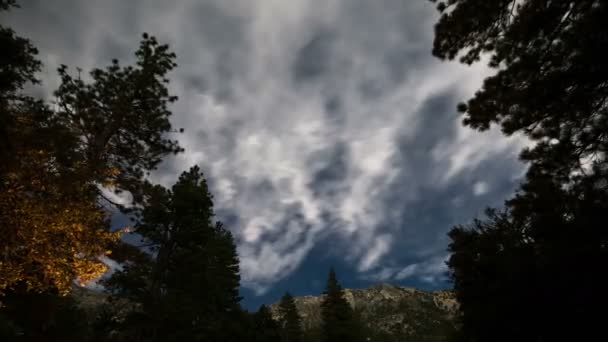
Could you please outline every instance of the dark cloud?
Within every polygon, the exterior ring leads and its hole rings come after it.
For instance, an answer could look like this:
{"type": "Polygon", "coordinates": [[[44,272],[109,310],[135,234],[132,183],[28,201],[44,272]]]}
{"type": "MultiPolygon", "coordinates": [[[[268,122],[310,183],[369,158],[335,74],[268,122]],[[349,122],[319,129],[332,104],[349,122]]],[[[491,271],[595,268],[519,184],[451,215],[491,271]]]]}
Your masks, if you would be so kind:
{"type": "Polygon", "coordinates": [[[192,83],[200,86],[199,91],[211,94],[221,101],[231,101],[233,94],[234,82],[238,82],[238,76],[243,73],[247,63],[246,40],[246,23],[243,18],[229,13],[216,2],[208,1],[202,1],[193,6],[186,16],[182,31],[181,44],[191,45],[195,49],[201,49],[200,53],[181,56],[177,61],[191,66],[180,75],[199,80],[192,83]],[[197,70],[198,59],[201,55],[208,58],[208,70],[197,70]],[[210,48],[208,52],[204,50],[210,48]]]}
{"type": "Polygon", "coordinates": [[[513,191],[519,179],[513,177],[522,169],[515,153],[495,156],[484,160],[471,169],[442,184],[436,180],[450,168],[449,159],[437,161],[433,157],[433,151],[446,146],[444,142],[451,142],[457,139],[459,127],[453,124],[458,118],[454,105],[457,101],[455,92],[443,92],[428,98],[422,105],[416,115],[419,120],[415,136],[401,139],[398,153],[393,161],[397,166],[399,173],[389,187],[384,196],[385,220],[380,224],[395,233],[396,249],[416,251],[422,254],[412,259],[414,254],[394,254],[393,259],[402,259],[397,263],[404,264],[420,262],[431,255],[445,255],[447,246],[447,232],[453,225],[468,222],[475,216],[480,215],[485,207],[500,205],[513,191]],[[477,197],[474,193],[474,186],[478,181],[489,185],[488,192],[477,197]]]}
{"type": "Polygon", "coordinates": [[[325,31],[320,31],[313,36],[304,46],[300,48],[296,55],[293,67],[293,77],[296,82],[312,82],[317,81],[327,72],[328,72],[332,62],[331,49],[335,40],[331,32],[325,31]]]}
{"type": "Polygon", "coordinates": [[[337,94],[336,96],[332,96],[328,97],[324,103],[324,108],[327,113],[330,117],[332,117],[337,114],[335,113],[340,113],[342,108],[342,102],[337,94]]]}
{"type": "MultiPolygon", "coordinates": [[[[315,156],[316,161],[321,163],[321,167],[313,174],[312,178],[313,182],[309,185],[316,197],[326,197],[335,198],[338,194],[343,194],[345,189],[349,185],[344,181],[348,178],[349,166],[349,147],[343,143],[338,143],[333,147],[315,156]]],[[[316,164],[312,160],[310,164],[316,164]]]]}

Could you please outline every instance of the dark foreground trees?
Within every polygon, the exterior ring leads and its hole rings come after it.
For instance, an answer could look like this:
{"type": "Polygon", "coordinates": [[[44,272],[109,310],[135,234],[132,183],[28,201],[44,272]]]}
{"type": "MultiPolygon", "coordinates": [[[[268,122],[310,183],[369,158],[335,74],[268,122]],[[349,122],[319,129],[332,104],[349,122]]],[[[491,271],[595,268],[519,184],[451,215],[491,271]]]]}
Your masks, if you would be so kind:
{"type": "Polygon", "coordinates": [[[240,310],[238,293],[239,285],[239,265],[232,234],[219,223],[214,221],[213,203],[204,178],[198,167],[194,167],[181,175],[177,183],[169,190],[157,185],[146,191],[139,220],[135,228],[156,256],[145,262],[128,264],[124,270],[114,275],[107,283],[108,287],[116,297],[123,297],[140,306],[141,310],[134,310],[124,329],[136,329],[138,337],[153,341],[178,340],[232,341],[238,341],[239,325],[245,314],[240,310]]]}
{"type": "MultiPolygon", "coordinates": [[[[28,40],[17,36],[10,28],[0,27],[0,43],[3,52],[0,58],[0,234],[2,238],[0,257],[0,296],[7,291],[57,291],[62,294],[69,292],[73,280],[87,281],[103,273],[106,268],[98,259],[118,237],[118,233],[109,231],[108,206],[114,206],[111,200],[103,198],[102,187],[116,192],[129,191],[139,199],[145,173],[155,168],[163,156],[181,151],[176,142],[167,137],[172,132],[167,105],[177,99],[168,93],[166,75],[173,69],[175,55],[153,38],[145,35],[136,53],[137,65],[123,67],[116,61],[104,69],[95,69],[90,72],[90,83],[71,76],[64,65],[59,70],[61,84],[55,93],[56,103],[51,107],[41,100],[24,95],[20,92],[27,84],[36,82],[35,74],[41,67],[35,56],[37,51],[28,40]]],[[[0,9],[8,9],[14,1],[1,1],[0,9]]]]}
{"type": "Polygon", "coordinates": [[[295,303],[294,297],[288,292],[280,299],[279,307],[280,321],[279,319],[281,340],[283,342],[301,342],[303,337],[302,320],[295,303]]]}
{"type": "MultiPolygon", "coordinates": [[[[58,69],[61,81],[52,106],[22,93],[24,86],[36,83],[35,74],[40,68],[33,45],[2,25],[0,32],[0,204],[0,339],[30,341],[169,341],[173,340],[216,341],[276,340],[279,332],[267,309],[251,315],[240,308],[238,260],[232,236],[214,217],[212,199],[202,174],[197,167],[185,172],[171,189],[150,185],[143,179],[167,154],[181,152],[177,142],[169,138],[174,131],[169,121],[169,105],[177,99],[168,92],[167,75],[175,66],[175,55],[152,37],[144,34],[133,66],[122,66],[115,59],[107,68],[91,70],[88,78],[72,77],[65,65],[58,69]],[[109,302],[99,293],[94,307],[86,307],[67,294],[73,290],[75,280],[86,281],[102,274],[106,268],[98,257],[109,252],[125,267],[105,283],[111,294],[109,302]],[[137,232],[145,239],[146,250],[118,242],[119,233],[109,231],[109,211],[118,209],[134,214],[137,232]],[[134,209],[128,210],[107,197],[105,190],[133,195],[134,209]]],[[[0,0],[0,10],[7,10],[16,3],[0,0]]]]}
{"type": "MultiPolygon", "coordinates": [[[[169,120],[168,104],[177,99],[168,93],[166,75],[175,67],[174,54],[152,37],[144,35],[136,54],[136,65],[123,67],[116,61],[106,68],[91,70],[89,81],[72,77],[64,65],[59,70],[61,82],[52,105],[22,93],[24,87],[38,83],[34,75],[42,66],[36,58],[37,51],[30,41],[19,36],[9,28],[2,26],[0,30],[0,151],[0,287],[0,329],[2,339],[29,339],[84,340],[88,319],[70,298],[63,297],[72,290],[74,281],[84,282],[102,274],[107,268],[98,258],[109,252],[121,234],[109,230],[110,211],[122,208],[104,195],[103,189],[116,192],[130,191],[137,202],[142,196],[145,174],[155,168],[165,155],[182,151],[175,141],[168,137],[173,131],[169,120]]],[[[0,1],[0,11],[16,6],[14,1],[0,1]]]]}
{"type": "Polygon", "coordinates": [[[608,283],[602,271],[608,261],[608,167],[606,157],[608,142],[608,37],[608,4],[604,1],[510,1],[452,0],[437,4],[442,15],[437,25],[433,54],[441,58],[452,59],[457,57],[469,64],[479,61],[483,54],[490,56],[490,66],[497,68],[497,73],[485,80],[483,87],[466,103],[457,107],[464,115],[464,124],[484,131],[494,123],[500,125],[505,134],[521,133],[536,142],[534,147],[524,150],[520,156],[530,164],[526,179],[516,194],[502,210],[490,210],[486,219],[475,221],[472,225],[455,227],[450,233],[452,254],[449,263],[457,294],[462,306],[464,339],[472,341],[533,341],[565,339],[587,339],[602,332],[601,316],[595,312],[608,304],[608,298],[604,290],[608,283]]]}
{"type": "Polygon", "coordinates": [[[280,342],[281,340],[280,327],[279,323],[273,318],[270,310],[266,305],[262,305],[257,312],[252,315],[253,321],[252,330],[253,333],[250,337],[249,341],[260,342],[280,342]]]}

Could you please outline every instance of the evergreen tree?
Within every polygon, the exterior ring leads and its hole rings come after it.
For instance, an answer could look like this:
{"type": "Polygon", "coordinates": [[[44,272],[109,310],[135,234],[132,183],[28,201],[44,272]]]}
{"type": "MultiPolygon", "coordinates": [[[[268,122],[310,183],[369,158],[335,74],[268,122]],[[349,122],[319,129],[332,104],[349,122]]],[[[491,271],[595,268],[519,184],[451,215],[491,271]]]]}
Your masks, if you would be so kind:
{"type": "Polygon", "coordinates": [[[522,133],[536,142],[533,148],[525,149],[520,157],[530,163],[530,171],[544,174],[563,184],[575,181],[591,169],[607,175],[606,154],[608,150],[608,89],[605,84],[608,79],[608,29],[604,22],[608,14],[608,2],[595,0],[569,1],[515,1],[452,0],[438,4],[441,17],[436,26],[433,54],[443,59],[453,59],[463,51],[461,61],[468,64],[478,61],[483,53],[490,55],[490,67],[501,69],[493,76],[486,79],[482,88],[466,103],[461,103],[458,108],[464,115],[464,124],[478,130],[488,130],[493,123],[499,124],[505,134],[522,133]]]}
{"type": "Polygon", "coordinates": [[[457,109],[464,113],[464,124],[485,131],[494,123],[499,124],[505,134],[521,133],[535,141],[534,147],[524,150],[520,157],[530,165],[525,181],[513,199],[507,201],[504,210],[489,210],[486,219],[452,229],[449,266],[463,314],[463,340],[498,341],[582,340],[602,333],[603,323],[595,312],[608,303],[604,290],[608,284],[604,275],[596,271],[608,262],[608,231],[604,228],[608,218],[608,162],[608,86],[608,27],[604,22],[608,14],[608,4],[604,1],[515,1],[452,0],[438,4],[441,17],[437,25],[433,53],[440,58],[453,59],[461,53],[461,61],[468,64],[478,61],[483,53],[490,56],[490,66],[498,69],[496,74],[486,79],[482,88],[465,104],[460,104],[457,109]]]}
{"type": "MultiPolygon", "coordinates": [[[[18,93],[27,83],[36,83],[35,73],[40,70],[41,64],[36,58],[38,51],[29,40],[22,37],[17,36],[13,30],[0,24],[0,42],[3,52],[0,56],[0,105],[3,109],[0,113],[1,122],[0,129],[4,130],[7,124],[4,120],[8,119],[6,109],[8,102],[22,96],[18,93]]],[[[12,7],[16,7],[16,2],[11,0],[0,0],[0,11],[7,11],[12,7]]],[[[0,142],[0,150],[3,151],[8,145],[7,141],[0,142]]],[[[0,134],[1,139],[6,139],[6,134],[0,134]]]]}
{"type": "Polygon", "coordinates": [[[343,290],[337,279],[334,269],[331,268],[329,274],[326,288],[324,292],[325,296],[321,305],[323,325],[323,332],[324,340],[328,342],[347,342],[359,340],[359,326],[356,321],[352,308],[345,298],[343,290]]]}
{"type": "Polygon", "coordinates": [[[604,325],[596,312],[608,304],[608,297],[605,292],[608,282],[605,276],[596,271],[608,262],[606,222],[608,222],[608,192],[597,188],[597,182],[588,180],[568,190],[542,176],[538,179],[530,179],[516,197],[508,202],[504,210],[489,210],[485,220],[476,220],[472,225],[455,227],[450,233],[451,242],[450,247],[451,255],[449,262],[457,297],[461,304],[464,334],[467,338],[479,341],[529,341],[590,338],[601,333],[604,325]]]}
{"type": "Polygon", "coordinates": [[[279,303],[279,308],[281,319],[280,323],[281,327],[281,341],[286,342],[298,342],[302,341],[303,332],[302,329],[301,317],[298,312],[293,296],[288,292],[286,292],[279,303]]]}
{"type": "Polygon", "coordinates": [[[239,304],[239,268],[235,245],[231,233],[218,222],[213,222],[213,203],[205,179],[197,166],[180,175],[178,182],[169,190],[159,186],[151,186],[144,200],[144,206],[139,215],[139,220],[135,228],[153,248],[156,256],[150,263],[146,262],[129,266],[122,272],[118,272],[108,282],[108,286],[117,296],[126,295],[142,304],[145,325],[141,333],[157,340],[176,340],[190,339],[212,341],[224,341],[235,340],[239,330],[234,328],[243,317],[239,304]]]}
{"type": "Polygon", "coordinates": [[[253,314],[253,329],[252,334],[253,338],[250,340],[257,342],[280,342],[281,340],[279,325],[273,318],[268,306],[262,305],[257,312],[253,314]]]}
{"type": "Polygon", "coordinates": [[[451,0],[439,2],[440,19],[436,26],[433,54],[441,58],[453,59],[462,52],[461,61],[468,64],[478,61],[483,53],[490,56],[490,66],[499,69],[495,75],[486,79],[483,86],[468,103],[459,105],[459,110],[464,113],[464,124],[479,130],[486,130],[494,123],[499,124],[505,134],[522,133],[538,143],[522,154],[523,159],[531,162],[531,170],[540,168],[560,182],[567,182],[583,168],[583,162],[605,165],[608,146],[608,89],[606,85],[608,75],[608,29],[604,19],[608,16],[608,2],[595,0],[567,1],[519,1],[451,0]]]}

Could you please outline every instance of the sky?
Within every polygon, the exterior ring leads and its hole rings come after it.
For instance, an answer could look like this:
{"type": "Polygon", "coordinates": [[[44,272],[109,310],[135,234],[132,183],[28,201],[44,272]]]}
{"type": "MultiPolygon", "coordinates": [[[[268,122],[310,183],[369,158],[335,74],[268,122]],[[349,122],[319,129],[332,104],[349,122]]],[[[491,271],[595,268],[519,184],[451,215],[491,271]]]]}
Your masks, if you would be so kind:
{"type": "Polygon", "coordinates": [[[58,84],[57,68],[61,64],[85,70],[108,65],[113,57],[130,64],[142,33],[149,32],[176,52],[178,68],[170,74],[170,90],[180,98],[171,108],[173,127],[186,129],[178,138],[186,152],[165,160],[150,179],[170,187],[181,172],[198,163],[211,184],[217,217],[234,233],[240,258],[243,303],[248,309],[277,300],[287,289],[296,295],[322,293],[329,266],[334,266],[344,287],[365,287],[381,282],[431,289],[451,287],[446,275],[447,233],[454,224],[465,224],[483,213],[485,206],[500,206],[516,189],[526,169],[517,157],[525,141],[519,137],[505,137],[496,129],[481,133],[462,126],[456,105],[472,96],[491,72],[483,62],[468,66],[432,57],[433,24],[438,20],[432,3],[422,0],[186,0],[182,1],[136,0],[129,1],[21,0],[21,8],[2,15],[3,22],[34,42],[41,52],[43,86],[29,90],[48,99],[58,84]]]}

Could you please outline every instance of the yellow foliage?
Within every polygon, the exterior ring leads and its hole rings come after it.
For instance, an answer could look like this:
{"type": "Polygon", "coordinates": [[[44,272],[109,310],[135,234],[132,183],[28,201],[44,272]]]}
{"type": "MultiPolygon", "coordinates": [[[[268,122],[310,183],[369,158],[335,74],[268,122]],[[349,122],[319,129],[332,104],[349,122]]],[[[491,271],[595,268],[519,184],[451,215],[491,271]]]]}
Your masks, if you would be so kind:
{"type": "Polygon", "coordinates": [[[102,210],[83,201],[62,199],[42,200],[27,193],[3,192],[0,196],[0,220],[3,224],[0,263],[0,292],[16,284],[26,283],[28,290],[41,291],[50,288],[55,288],[64,293],[70,290],[72,281],[77,278],[84,282],[95,278],[106,271],[106,266],[98,260],[99,255],[106,254],[108,244],[119,238],[121,232],[111,232],[107,230],[106,214],[102,210]]]}
{"type": "Polygon", "coordinates": [[[122,232],[109,232],[108,212],[97,204],[96,193],[87,188],[86,182],[67,181],[57,176],[49,166],[49,157],[42,151],[33,151],[21,150],[17,164],[11,165],[13,169],[7,172],[7,164],[0,167],[0,188],[0,298],[4,291],[23,284],[31,291],[41,292],[50,289],[55,289],[64,295],[69,292],[73,281],[77,279],[84,283],[105,273],[107,267],[99,260],[99,256],[107,254],[107,247],[119,238],[122,232]]]}

